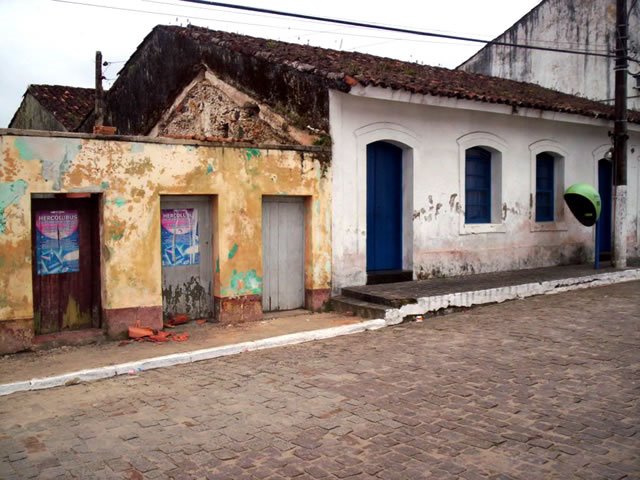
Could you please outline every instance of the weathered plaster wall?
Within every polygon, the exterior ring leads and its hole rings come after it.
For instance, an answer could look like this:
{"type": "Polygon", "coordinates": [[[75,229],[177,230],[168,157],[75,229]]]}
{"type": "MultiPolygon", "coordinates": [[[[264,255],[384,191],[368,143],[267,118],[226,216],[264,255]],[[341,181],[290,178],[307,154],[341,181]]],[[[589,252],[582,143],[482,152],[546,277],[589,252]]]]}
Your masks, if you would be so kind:
{"type": "Polygon", "coordinates": [[[8,128],[40,130],[47,131],[68,131],[48,110],[44,108],[40,102],[34,98],[31,94],[26,93],[8,128]]]}
{"type": "Polygon", "coordinates": [[[202,79],[189,89],[185,96],[179,100],[178,104],[173,106],[167,118],[160,122],[157,128],[157,136],[173,136],[192,135],[266,144],[292,144],[297,143],[283,132],[278,132],[272,128],[260,118],[260,106],[255,102],[248,101],[241,104],[237,103],[227,94],[213,85],[207,79],[202,79]]]}
{"type": "MultiPolygon", "coordinates": [[[[536,224],[532,219],[532,164],[538,151],[554,151],[564,155],[564,183],[566,187],[577,182],[596,183],[596,163],[610,147],[608,123],[575,116],[523,111],[516,115],[509,107],[389,92],[383,89],[359,88],[350,95],[332,92],[331,97],[333,204],[333,291],[343,286],[364,284],[366,280],[366,144],[380,140],[390,141],[405,148],[405,155],[412,158],[413,174],[404,191],[404,205],[412,205],[412,229],[404,228],[404,250],[411,253],[403,268],[413,269],[415,278],[419,278],[548,266],[589,260],[593,253],[593,230],[579,225],[560,201],[562,220],[548,225],[536,224]],[[502,152],[502,197],[498,207],[498,218],[495,223],[477,226],[464,225],[464,180],[460,178],[465,149],[474,145],[492,147],[502,152]]],[[[640,176],[637,172],[640,138],[639,127],[631,125],[629,170],[628,237],[629,255],[638,255],[638,184],[640,176]]]]}
{"type": "MultiPolygon", "coordinates": [[[[539,84],[546,87],[599,100],[614,98],[614,58],[599,57],[552,52],[519,49],[503,46],[490,45],[484,48],[460,66],[462,70],[539,84]]],[[[615,51],[616,0],[547,0],[532,10],[529,14],[497,39],[505,42],[608,53],[615,51]]],[[[637,58],[640,53],[640,4],[636,2],[630,10],[628,47],[630,56],[637,58]]],[[[637,96],[640,92],[634,88],[636,81],[629,74],[628,81],[628,97],[637,96]]],[[[628,98],[629,107],[640,111],[640,98],[628,98]]],[[[631,63],[631,72],[638,71],[631,63]]]]}
{"type": "MultiPolygon", "coordinates": [[[[176,95],[192,81],[198,70],[209,69],[214,72],[224,81],[284,115],[292,125],[303,130],[310,126],[325,133],[328,129],[328,88],[348,89],[340,78],[329,79],[307,72],[305,64],[282,65],[269,60],[278,50],[287,46],[278,42],[260,39],[250,40],[252,46],[245,48],[234,46],[233,34],[226,37],[223,32],[212,32],[196,27],[156,26],[124,66],[119,77],[106,95],[105,124],[116,126],[120,134],[135,135],[147,135],[158,122],[168,106],[172,104],[176,95]]],[[[91,123],[86,121],[80,129],[91,132],[91,123]]]]}
{"type": "Polygon", "coordinates": [[[125,140],[103,140],[75,135],[59,137],[16,136],[5,134],[0,139],[0,321],[33,318],[31,267],[31,213],[30,194],[36,193],[94,192],[102,194],[102,303],[105,311],[120,312],[136,319],[127,309],[162,306],[160,242],[160,196],[176,194],[213,195],[215,199],[214,264],[214,294],[217,299],[236,299],[248,296],[260,297],[262,285],[261,208],[262,195],[293,195],[309,197],[311,206],[307,215],[307,248],[305,289],[328,291],[330,284],[330,181],[326,152],[304,150],[249,148],[160,143],[140,143],[125,140]]]}

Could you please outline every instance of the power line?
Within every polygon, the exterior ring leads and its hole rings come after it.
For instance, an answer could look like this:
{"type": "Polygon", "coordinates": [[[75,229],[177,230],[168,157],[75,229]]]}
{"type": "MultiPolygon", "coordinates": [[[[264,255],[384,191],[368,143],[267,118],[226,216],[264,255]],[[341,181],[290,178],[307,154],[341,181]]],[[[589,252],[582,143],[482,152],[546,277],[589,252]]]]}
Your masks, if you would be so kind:
{"type": "MultiPolygon", "coordinates": [[[[243,22],[231,20],[223,20],[218,18],[204,17],[168,12],[161,12],[141,9],[121,7],[110,5],[97,4],[71,0],[50,0],[54,2],[82,6],[101,8],[122,11],[155,15],[167,17],[201,20],[225,24],[230,24],[271,28],[282,30],[282,26],[273,25],[258,23],[243,22]]],[[[434,40],[416,39],[404,39],[396,37],[383,36],[379,35],[369,35],[354,33],[343,32],[339,35],[346,36],[397,41],[433,43],[442,43],[434,40]]],[[[317,30],[305,28],[288,26],[289,30],[319,34],[332,34],[336,33],[335,31],[323,30],[317,30]]],[[[167,4],[169,5],[176,6],[175,4],[167,4]]],[[[157,4],[163,2],[153,2],[157,4]]]]}
{"type": "MultiPolygon", "coordinates": [[[[532,42],[539,44],[549,44],[558,46],[563,45],[569,46],[571,48],[576,45],[581,45],[577,42],[565,42],[554,40],[544,40],[536,39],[532,42]]],[[[139,0],[146,3],[170,6],[179,6],[171,1],[153,0],[139,0]]],[[[258,16],[265,18],[271,18],[274,16],[270,14],[264,14],[260,15],[255,12],[246,12],[241,11],[235,12],[239,15],[258,16]]],[[[209,8],[202,6],[185,6],[185,8],[190,8],[208,11],[225,11],[225,8],[209,8]]],[[[308,35],[329,33],[336,34],[345,34],[339,30],[341,29],[336,29],[328,31],[313,31],[308,35]]],[[[604,44],[591,44],[592,47],[596,47],[594,51],[608,51],[608,46],[604,44]]],[[[451,31],[434,29],[432,27],[431,31],[438,33],[451,33],[451,31]]],[[[372,38],[388,38],[391,40],[405,40],[400,38],[380,37],[369,37],[362,35],[363,37],[372,38]]],[[[318,22],[315,20],[301,19],[299,20],[310,22],[318,22]]],[[[372,25],[385,26],[384,24],[373,22],[372,25]]],[[[402,27],[396,26],[396,28],[409,28],[407,27],[402,27]]],[[[173,0],[178,2],[182,0],[173,0]]],[[[354,27],[346,26],[350,28],[354,27]]]]}
{"type": "MultiPolygon", "coordinates": [[[[595,101],[602,102],[608,102],[613,101],[616,99],[614,98],[610,98],[606,99],[597,100],[595,101]]],[[[634,95],[632,96],[628,96],[625,98],[630,99],[640,98],[640,95],[634,95]]]]}
{"type": "MultiPolygon", "coordinates": [[[[200,20],[222,23],[282,29],[282,27],[272,25],[226,20],[182,14],[121,7],[70,0],[51,0],[58,3],[101,8],[170,17],[200,20]]],[[[503,42],[489,42],[478,39],[469,39],[477,43],[487,43],[496,45],[517,46],[523,48],[570,53],[603,57],[614,58],[616,55],[584,51],[560,49],[545,47],[520,45],[503,42]]],[[[392,31],[398,33],[409,33],[414,32],[418,35],[443,39],[462,40],[468,39],[468,37],[440,34],[432,32],[420,32],[406,29],[373,24],[363,24],[378,29],[392,31]]],[[[355,33],[341,32],[340,35],[354,37],[378,39],[393,41],[405,41],[443,44],[437,40],[402,39],[395,37],[389,37],[374,35],[367,35],[355,33]]],[[[288,27],[289,30],[322,34],[331,33],[337,33],[334,31],[321,31],[296,27],[288,27]]],[[[360,22],[338,21],[342,22],[355,23],[351,27],[356,26],[360,22]]],[[[316,16],[305,20],[313,21],[316,16]]],[[[242,7],[250,10],[256,7],[242,7]]],[[[237,5],[229,5],[229,7],[241,7],[237,5]]],[[[332,22],[328,19],[319,21],[332,22]]],[[[189,2],[190,0],[176,0],[189,2]]],[[[149,2],[153,3],[165,3],[163,2],[149,2]]],[[[455,43],[448,43],[454,46],[455,43]]]]}
{"type": "Polygon", "coordinates": [[[497,41],[488,41],[483,39],[415,30],[411,29],[388,26],[348,20],[335,19],[324,17],[254,7],[230,4],[226,3],[206,0],[178,0],[187,3],[191,3],[259,13],[263,13],[305,20],[311,20],[342,25],[365,28],[408,34],[438,38],[470,42],[535,50],[548,51],[564,53],[611,58],[615,58],[614,54],[599,53],[579,50],[563,49],[548,47],[528,45],[497,41]]]}

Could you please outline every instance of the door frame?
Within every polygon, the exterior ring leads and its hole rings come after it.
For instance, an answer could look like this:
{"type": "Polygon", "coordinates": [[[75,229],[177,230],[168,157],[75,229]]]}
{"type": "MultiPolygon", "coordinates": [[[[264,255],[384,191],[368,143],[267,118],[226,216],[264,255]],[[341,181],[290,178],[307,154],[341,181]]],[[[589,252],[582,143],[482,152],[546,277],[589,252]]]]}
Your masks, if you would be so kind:
{"type": "Polygon", "coordinates": [[[303,209],[302,242],[302,268],[301,275],[302,289],[300,303],[301,306],[296,308],[307,308],[306,301],[306,261],[308,253],[309,243],[309,238],[307,228],[309,223],[308,216],[310,197],[302,195],[263,195],[261,203],[262,245],[262,254],[261,258],[263,269],[262,267],[263,286],[261,303],[265,312],[276,311],[287,311],[285,310],[266,310],[264,297],[265,293],[266,263],[264,259],[266,251],[265,244],[265,236],[264,207],[265,203],[300,203],[303,209]]]}
{"type": "MultiPolygon", "coordinates": [[[[210,299],[208,313],[208,320],[214,320],[216,316],[215,301],[215,286],[219,278],[215,267],[216,263],[216,248],[218,240],[216,235],[217,229],[217,196],[205,194],[159,194],[159,205],[158,214],[161,219],[163,205],[163,201],[174,201],[186,203],[196,201],[206,201],[208,213],[210,217],[211,232],[210,246],[209,244],[211,262],[207,267],[211,273],[211,284],[209,290],[210,299]]],[[[160,283],[162,295],[162,309],[163,319],[167,319],[164,289],[164,267],[162,264],[162,258],[160,258],[160,269],[161,267],[160,283]]],[[[157,253],[162,256],[162,247],[157,253]]],[[[185,206],[184,208],[193,208],[185,206]]],[[[202,245],[202,239],[199,244],[202,245]]],[[[200,259],[202,262],[202,253],[200,259]]],[[[162,230],[162,225],[159,229],[162,230]]]]}
{"type": "MultiPolygon", "coordinates": [[[[36,289],[37,282],[36,241],[35,216],[38,209],[38,204],[47,200],[52,201],[58,200],[62,204],[59,209],[73,208],[72,203],[88,203],[89,214],[91,253],[91,325],[82,329],[93,328],[103,328],[102,295],[102,264],[101,260],[102,246],[101,230],[103,210],[103,199],[101,193],[32,193],[30,200],[31,253],[32,287],[33,326],[35,335],[42,335],[37,315],[38,311],[36,289]],[[71,205],[68,207],[64,204],[71,205]]],[[[57,333],[66,331],[61,328],[57,333]]]]}
{"type": "MultiPolygon", "coordinates": [[[[385,141],[370,142],[367,146],[367,156],[366,163],[367,167],[366,184],[366,214],[367,244],[366,267],[367,273],[389,270],[401,270],[403,267],[403,254],[405,241],[402,228],[404,216],[403,201],[404,194],[403,167],[403,149],[391,142],[385,141]],[[400,223],[400,229],[396,232],[397,238],[386,237],[381,240],[392,240],[398,243],[392,251],[384,252],[385,260],[390,260],[398,265],[391,268],[371,268],[378,265],[370,265],[370,261],[375,264],[372,253],[368,250],[373,242],[376,233],[369,221],[370,217],[370,209],[373,208],[369,201],[374,198],[376,187],[380,184],[371,175],[370,167],[375,157],[370,156],[370,149],[376,145],[385,145],[390,147],[395,150],[392,159],[385,158],[384,161],[390,161],[396,164],[393,167],[395,176],[397,174],[396,182],[392,185],[392,195],[398,195],[399,198],[389,198],[388,194],[382,199],[383,203],[393,202],[398,209],[392,213],[398,217],[392,220],[400,223]],[[374,186],[374,192],[371,192],[370,186],[374,186]],[[395,158],[397,153],[400,158],[395,158]]],[[[383,159],[375,159],[380,162],[383,159]]]]}

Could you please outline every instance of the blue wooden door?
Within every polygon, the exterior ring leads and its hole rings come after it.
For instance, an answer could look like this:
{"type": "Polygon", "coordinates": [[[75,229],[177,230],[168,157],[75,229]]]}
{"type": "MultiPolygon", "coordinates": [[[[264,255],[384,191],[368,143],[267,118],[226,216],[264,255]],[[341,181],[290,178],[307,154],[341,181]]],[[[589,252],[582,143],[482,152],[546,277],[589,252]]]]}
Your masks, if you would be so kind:
{"type": "Polygon", "coordinates": [[[603,253],[610,253],[612,249],[612,175],[613,171],[612,166],[612,162],[602,158],[598,163],[598,190],[601,197],[602,207],[600,217],[596,226],[596,235],[598,235],[600,243],[600,251],[603,253]]]}
{"type": "Polygon", "coordinates": [[[367,146],[367,271],[398,270],[402,268],[402,149],[386,142],[375,142],[367,146]]]}

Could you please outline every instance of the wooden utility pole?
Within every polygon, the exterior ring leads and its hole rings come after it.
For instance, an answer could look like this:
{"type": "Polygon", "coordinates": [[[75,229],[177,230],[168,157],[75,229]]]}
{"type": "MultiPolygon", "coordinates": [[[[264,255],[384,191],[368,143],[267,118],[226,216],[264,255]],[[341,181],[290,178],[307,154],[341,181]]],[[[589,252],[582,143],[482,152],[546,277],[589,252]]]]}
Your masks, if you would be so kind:
{"type": "Polygon", "coordinates": [[[614,222],[614,250],[613,263],[616,268],[625,268],[627,260],[626,235],[627,179],[627,89],[628,61],[627,51],[628,19],[627,4],[626,0],[617,0],[616,29],[615,94],[615,115],[613,139],[614,200],[615,217],[614,222]]]}
{"type": "Polygon", "coordinates": [[[103,75],[102,72],[102,54],[100,51],[96,51],[95,64],[95,120],[94,127],[102,127],[104,122],[103,99],[104,94],[102,84],[103,75]]]}

